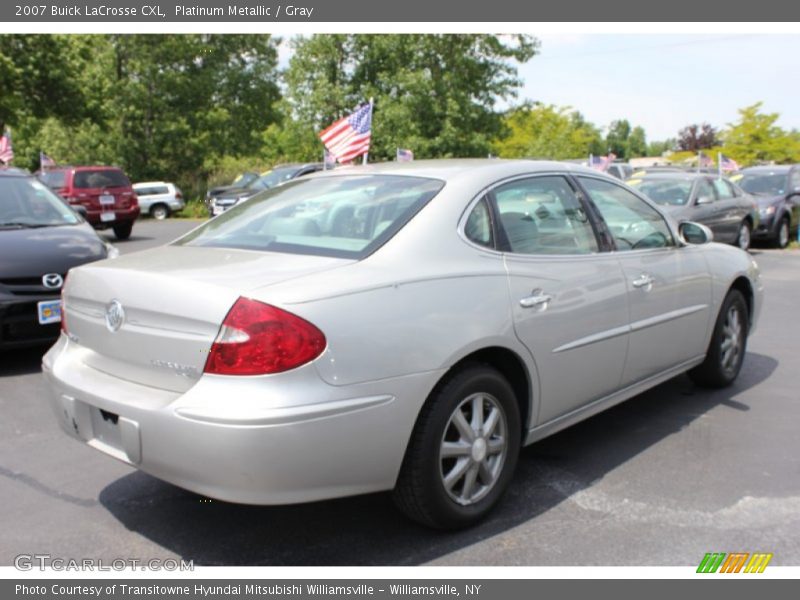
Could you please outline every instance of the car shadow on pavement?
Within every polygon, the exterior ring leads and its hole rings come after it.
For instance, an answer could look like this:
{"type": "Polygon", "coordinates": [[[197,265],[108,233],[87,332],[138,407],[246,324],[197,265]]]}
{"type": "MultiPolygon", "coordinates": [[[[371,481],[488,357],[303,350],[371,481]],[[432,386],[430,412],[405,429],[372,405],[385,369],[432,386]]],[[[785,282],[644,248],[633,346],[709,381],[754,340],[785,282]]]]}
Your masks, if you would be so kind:
{"type": "Polygon", "coordinates": [[[687,426],[708,411],[721,405],[738,411],[749,411],[749,406],[733,398],[764,381],[779,364],[771,357],[749,353],[741,374],[735,385],[722,391],[697,388],[684,374],[586,421],[524,449],[511,488],[487,520],[469,530],[439,533],[412,523],[394,509],[389,494],[383,493],[294,506],[254,507],[209,500],[138,472],[122,477],[106,487],[100,494],[100,503],[128,529],[197,565],[419,565],[466,547],[536,518],[599,480],[625,462],[687,426]]]}
{"type": "Polygon", "coordinates": [[[0,351],[0,377],[32,374],[41,370],[42,358],[52,344],[50,344],[15,350],[0,351]]]}

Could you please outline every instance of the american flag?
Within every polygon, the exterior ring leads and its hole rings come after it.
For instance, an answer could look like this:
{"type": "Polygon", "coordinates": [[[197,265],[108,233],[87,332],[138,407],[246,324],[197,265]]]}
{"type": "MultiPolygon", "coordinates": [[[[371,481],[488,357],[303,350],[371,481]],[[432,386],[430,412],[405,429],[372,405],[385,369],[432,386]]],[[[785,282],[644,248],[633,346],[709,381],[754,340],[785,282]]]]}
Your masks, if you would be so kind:
{"type": "Polygon", "coordinates": [[[594,169],[605,172],[617,157],[614,153],[609,153],[608,155],[603,157],[599,156],[594,156],[590,155],[589,166],[594,169]]]}
{"type": "Polygon", "coordinates": [[[371,138],[372,103],[367,103],[351,114],[335,122],[319,134],[324,145],[339,163],[345,163],[369,151],[371,138]]]}
{"type": "Polygon", "coordinates": [[[736,161],[728,157],[723,154],[719,154],[719,165],[722,171],[729,172],[734,171],[738,171],[740,168],[736,161]]]}
{"type": "Polygon", "coordinates": [[[7,165],[11,163],[14,158],[14,154],[11,141],[10,133],[6,132],[0,139],[0,161],[7,165]]]}
{"type": "Polygon", "coordinates": [[[52,168],[56,166],[56,161],[44,153],[40,151],[40,168],[43,169],[52,168]]]}
{"type": "Polygon", "coordinates": [[[713,167],[714,163],[713,159],[700,150],[698,156],[698,163],[699,167],[713,167]]]}
{"type": "Polygon", "coordinates": [[[409,149],[405,149],[397,148],[396,159],[399,162],[408,162],[413,161],[414,158],[413,151],[409,149]]]}

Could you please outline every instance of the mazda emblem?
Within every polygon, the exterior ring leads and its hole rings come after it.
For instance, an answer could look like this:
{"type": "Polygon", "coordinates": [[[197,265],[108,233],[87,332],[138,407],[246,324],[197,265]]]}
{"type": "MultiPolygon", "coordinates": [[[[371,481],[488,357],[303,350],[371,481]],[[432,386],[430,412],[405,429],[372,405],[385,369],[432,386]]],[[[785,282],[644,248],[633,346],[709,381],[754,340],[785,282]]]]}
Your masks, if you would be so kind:
{"type": "Polygon", "coordinates": [[[119,330],[125,319],[125,312],[122,305],[118,300],[114,299],[106,306],[105,318],[107,327],[110,332],[115,332],[119,330]]]}
{"type": "Polygon", "coordinates": [[[45,288],[50,289],[60,289],[63,284],[63,279],[61,275],[57,273],[47,273],[42,278],[42,283],[45,288]]]}

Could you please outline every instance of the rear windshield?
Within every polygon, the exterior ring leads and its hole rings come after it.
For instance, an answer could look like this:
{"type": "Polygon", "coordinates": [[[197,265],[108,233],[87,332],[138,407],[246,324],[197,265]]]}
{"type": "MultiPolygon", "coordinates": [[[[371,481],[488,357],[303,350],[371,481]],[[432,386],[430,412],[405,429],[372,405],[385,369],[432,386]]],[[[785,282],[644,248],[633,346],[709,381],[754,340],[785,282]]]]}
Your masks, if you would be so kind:
{"type": "Polygon", "coordinates": [[[681,179],[645,179],[643,180],[632,180],[628,181],[629,184],[638,189],[656,203],[662,205],[682,206],[687,204],[689,199],[692,187],[692,181],[681,179]]]}
{"type": "Polygon", "coordinates": [[[83,189],[118,187],[128,187],[131,185],[129,179],[121,170],[115,169],[104,169],[102,170],[83,170],[75,172],[73,183],[75,188],[85,188],[83,189]]]}
{"type": "Polygon", "coordinates": [[[444,182],[433,179],[402,176],[373,175],[369,176],[344,176],[309,179],[298,179],[259,194],[236,206],[175,242],[180,245],[234,248],[359,259],[368,255],[392,237],[430,200],[443,188],[444,182]]]}
{"type": "Polygon", "coordinates": [[[45,172],[41,173],[37,176],[39,180],[49,187],[56,189],[64,187],[66,182],[66,175],[64,171],[55,171],[53,172],[45,172]]]}

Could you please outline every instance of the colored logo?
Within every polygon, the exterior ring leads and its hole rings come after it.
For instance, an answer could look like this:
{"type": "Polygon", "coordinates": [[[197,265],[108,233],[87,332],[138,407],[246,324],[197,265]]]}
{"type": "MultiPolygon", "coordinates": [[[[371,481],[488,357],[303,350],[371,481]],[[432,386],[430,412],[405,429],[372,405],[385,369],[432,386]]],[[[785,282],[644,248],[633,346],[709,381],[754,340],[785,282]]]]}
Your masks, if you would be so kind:
{"type": "Polygon", "coordinates": [[[773,553],[748,553],[706,553],[696,571],[698,573],[763,573],[773,556],[773,553]]]}

